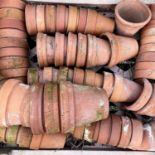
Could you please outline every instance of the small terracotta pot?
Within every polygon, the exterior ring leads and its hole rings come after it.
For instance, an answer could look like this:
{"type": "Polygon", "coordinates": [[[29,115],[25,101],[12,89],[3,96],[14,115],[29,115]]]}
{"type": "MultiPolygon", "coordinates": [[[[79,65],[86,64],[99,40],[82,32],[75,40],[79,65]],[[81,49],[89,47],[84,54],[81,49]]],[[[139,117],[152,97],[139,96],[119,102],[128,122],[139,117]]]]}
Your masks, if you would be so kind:
{"type": "MultiPolygon", "coordinates": [[[[42,82],[45,83],[51,81],[52,81],[52,69],[49,67],[45,67],[42,72],[43,79],[42,82]]],[[[40,80],[40,82],[41,82],[41,81],[40,80]]]]}
{"type": "Polygon", "coordinates": [[[132,134],[130,142],[128,146],[128,148],[135,150],[134,149],[136,150],[136,148],[139,148],[142,142],[143,138],[143,127],[142,122],[141,122],[137,120],[131,119],[132,125],[133,130],[132,128],[132,134]]]}
{"type": "Polygon", "coordinates": [[[61,132],[60,131],[60,126],[59,117],[58,100],[58,88],[57,84],[50,83],[46,83],[44,86],[44,98],[43,96],[44,100],[44,120],[46,133],[50,134],[55,133],[61,132]]]}
{"type": "Polygon", "coordinates": [[[87,21],[88,9],[82,8],[81,7],[79,11],[79,15],[78,26],[77,31],[83,33],[85,32],[85,29],[87,21]]]}
{"type": "Polygon", "coordinates": [[[58,148],[56,149],[60,148],[64,148],[64,147],[66,140],[66,135],[58,133],[59,134],[53,134],[47,135],[49,134],[44,134],[40,145],[40,149],[55,149],[58,148]]]}
{"type": "Polygon", "coordinates": [[[0,29],[4,29],[8,28],[15,29],[23,31],[26,31],[25,27],[24,22],[20,21],[21,20],[11,19],[4,19],[6,18],[0,20],[0,29]]]}
{"type": "Polygon", "coordinates": [[[77,35],[73,34],[74,33],[70,33],[68,34],[67,49],[67,53],[66,62],[67,66],[74,66],[76,61],[77,47],[77,35]]]}
{"type": "Polygon", "coordinates": [[[76,63],[76,67],[81,67],[85,66],[86,62],[87,52],[87,39],[86,35],[84,35],[80,33],[78,33],[78,39],[77,52],[76,63]]]}
{"type": "Polygon", "coordinates": [[[4,48],[1,48],[0,51],[0,58],[5,57],[13,56],[17,56],[18,57],[19,56],[24,57],[28,57],[28,50],[24,48],[20,48],[16,47],[12,48],[13,47],[7,48],[8,47],[4,48]]]}
{"type": "Polygon", "coordinates": [[[114,87],[110,100],[112,102],[132,102],[136,100],[140,95],[142,91],[142,87],[138,84],[134,82],[124,78],[121,76],[117,74],[114,74],[115,78],[114,87]]]}
{"type": "Polygon", "coordinates": [[[30,146],[30,149],[37,150],[41,147],[40,146],[43,136],[44,135],[41,134],[37,135],[33,135],[32,138],[30,146]]]}
{"type": "Polygon", "coordinates": [[[3,18],[8,19],[14,19],[24,21],[25,20],[24,16],[24,12],[21,10],[14,8],[1,8],[0,11],[0,18],[3,19],[3,18]]]}
{"type": "Polygon", "coordinates": [[[55,53],[54,55],[55,57],[54,56],[55,66],[63,66],[64,62],[65,54],[65,35],[60,33],[56,33],[55,38],[55,53]]]}
{"type": "Polygon", "coordinates": [[[79,9],[75,6],[69,6],[68,22],[67,28],[67,32],[76,32],[77,30],[78,25],[79,13],[79,9]]]}
{"type": "Polygon", "coordinates": [[[86,70],[85,72],[84,83],[85,85],[94,86],[95,82],[95,72],[91,70],[86,70]]]}
{"type": "Polygon", "coordinates": [[[95,31],[97,19],[97,11],[95,10],[88,9],[88,12],[86,25],[85,30],[85,34],[95,34],[95,31]]]}
{"type": "Polygon", "coordinates": [[[0,8],[15,8],[19,9],[24,10],[25,8],[26,3],[24,1],[20,0],[16,0],[12,1],[13,0],[9,0],[6,2],[5,0],[1,0],[0,8]]]}
{"type": "Polygon", "coordinates": [[[66,22],[66,9],[67,9],[65,5],[59,5],[57,6],[56,17],[56,31],[59,32],[65,32],[66,28],[66,24],[65,26],[66,22]]]}
{"type": "Polygon", "coordinates": [[[0,69],[10,69],[15,68],[13,69],[18,68],[24,68],[29,67],[29,63],[27,58],[21,57],[2,57],[4,58],[0,58],[0,69]]]}
{"type": "Polygon", "coordinates": [[[84,70],[78,69],[79,68],[74,68],[73,82],[74,83],[83,85],[81,84],[84,84],[84,78],[85,74],[84,70]]]}
{"type": "Polygon", "coordinates": [[[118,147],[127,148],[130,142],[130,141],[132,134],[132,126],[130,118],[122,116],[121,118],[122,120],[122,126],[121,137],[119,142],[118,147]]]}
{"type": "Polygon", "coordinates": [[[30,129],[31,128],[20,127],[19,130],[16,143],[20,146],[18,147],[25,148],[29,148],[30,146],[31,141],[32,137],[32,133],[30,129]]]}
{"type": "Polygon", "coordinates": [[[155,115],[155,110],[154,106],[155,96],[154,94],[155,90],[155,86],[153,83],[153,91],[150,99],[145,106],[138,111],[136,112],[141,115],[145,115],[154,117],[155,115]]]}
{"type": "Polygon", "coordinates": [[[129,106],[124,107],[129,110],[136,111],[140,110],[142,108],[146,105],[150,98],[152,94],[153,90],[152,84],[146,79],[143,80],[144,85],[143,90],[140,95],[138,99],[132,104],[129,106]]]}
{"type": "Polygon", "coordinates": [[[153,36],[147,36],[142,38],[140,42],[142,46],[143,45],[151,43],[155,43],[155,36],[151,35],[153,36]]]}
{"type": "Polygon", "coordinates": [[[37,28],[38,32],[45,32],[46,31],[45,18],[45,5],[37,5],[36,8],[36,18],[37,28]]]}
{"type": "Polygon", "coordinates": [[[11,80],[6,81],[2,86],[0,90],[1,103],[0,106],[1,109],[0,114],[0,126],[4,126],[5,127],[7,126],[6,121],[6,111],[7,105],[9,98],[10,95],[14,88],[20,81],[11,79],[11,80]]]}
{"type": "Polygon", "coordinates": [[[111,33],[105,33],[104,37],[105,36],[106,36],[110,44],[111,48],[111,58],[107,65],[109,67],[111,67],[121,62],[129,59],[135,57],[138,53],[138,49],[139,49],[137,41],[135,39],[127,37],[118,36],[111,33]]]}
{"type": "Polygon", "coordinates": [[[6,132],[7,128],[3,127],[1,127],[0,130],[0,142],[6,143],[6,140],[5,135],[6,137],[6,132]]]}
{"type": "Polygon", "coordinates": [[[24,98],[26,94],[27,94],[29,90],[29,86],[27,85],[21,84],[23,83],[18,83],[13,89],[9,96],[7,104],[6,113],[6,118],[7,126],[20,125],[21,125],[21,117],[20,119],[21,110],[20,108],[22,104],[24,98]]]}
{"type": "Polygon", "coordinates": [[[115,24],[113,20],[99,13],[98,12],[97,17],[95,29],[95,34],[97,35],[101,35],[102,33],[109,32],[113,32],[115,27],[115,24]]]}
{"type": "MultiPolygon", "coordinates": [[[[56,29],[56,7],[53,5],[46,5],[45,8],[46,6],[45,11],[45,19],[46,27],[46,31],[50,33],[54,33],[56,29]]],[[[59,19],[58,17],[57,19],[59,19]]]]}
{"type": "Polygon", "coordinates": [[[6,28],[4,29],[0,29],[0,37],[12,37],[12,36],[17,38],[26,39],[27,37],[27,36],[26,32],[19,30],[10,28],[6,28]]]}
{"type": "Polygon", "coordinates": [[[36,5],[31,5],[27,4],[25,10],[25,19],[27,31],[29,35],[33,35],[37,34],[37,30],[38,32],[37,28],[37,24],[36,17],[37,19],[36,12],[36,7],[37,9],[36,5]]]}
{"type": "Polygon", "coordinates": [[[7,128],[5,138],[7,143],[11,145],[15,145],[17,140],[18,130],[19,132],[19,126],[12,126],[14,127],[9,127],[7,128]]]}
{"type": "Polygon", "coordinates": [[[121,118],[119,116],[115,115],[111,115],[112,121],[112,126],[110,140],[109,138],[108,144],[112,145],[113,146],[117,146],[119,144],[121,135],[121,130],[122,126],[121,128],[122,123],[121,118]]]}
{"type": "Polygon", "coordinates": [[[115,9],[115,14],[117,29],[118,33],[124,35],[128,36],[132,36],[136,33],[150,21],[152,14],[151,16],[151,12],[148,6],[141,2],[137,0],[133,0],[131,6],[131,2],[130,0],[126,0],[119,3],[118,4],[115,9]],[[139,13],[140,11],[143,15],[142,17],[139,13]]]}
{"type": "Polygon", "coordinates": [[[146,62],[144,63],[153,62],[155,59],[155,52],[145,52],[143,53],[139,53],[138,57],[136,59],[136,65],[140,62],[146,62]]]}

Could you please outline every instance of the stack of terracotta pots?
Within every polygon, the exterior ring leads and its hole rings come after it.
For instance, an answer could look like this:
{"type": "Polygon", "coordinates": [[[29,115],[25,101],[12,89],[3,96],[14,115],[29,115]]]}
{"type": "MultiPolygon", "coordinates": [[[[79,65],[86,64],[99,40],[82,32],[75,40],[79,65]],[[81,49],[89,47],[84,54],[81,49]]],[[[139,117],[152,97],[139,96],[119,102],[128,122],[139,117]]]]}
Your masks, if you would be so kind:
{"type": "Polygon", "coordinates": [[[27,71],[28,66],[29,68],[28,57],[28,44],[26,39],[27,35],[25,27],[24,15],[25,5],[26,5],[24,1],[20,0],[16,0],[12,1],[13,0],[4,1],[6,0],[1,0],[0,5],[0,74],[5,78],[17,78],[22,80],[23,81],[27,78],[25,78],[27,71]]]}
{"type": "MultiPolygon", "coordinates": [[[[141,37],[141,45],[139,54],[136,61],[135,70],[134,78],[137,79],[144,78],[151,79],[155,80],[155,47],[155,33],[154,33],[155,28],[155,24],[154,20],[155,18],[153,15],[152,19],[146,27],[142,30],[141,37]]],[[[155,10],[155,6],[153,5],[151,6],[152,14],[154,14],[155,10]]]]}
{"type": "Polygon", "coordinates": [[[26,8],[25,13],[27,32],[28,30],[29,35],[34,35],[38,33],[36,32],[45,32],[49,33],[60,32],[80,32],[82,33],[99,35],[105,32],[113,32],[114,28],[114,21],[106,16],[102,15],[95,10],[82,8],[79,8],[75,6],[70,6],[68,7],[64,5],[56,5],[58,6],[50,5],[27,5],[26,8]]]}
{"type": "Polygon", "coordinates": [[[52,83],[41,84],[39,83],[32,86],[25,85],[18,80],[11,79],[5,82],[2,86],[0,90],[0,126],[5,127],[15,125],[20,125],[31,128],[33,134],[52,133],[56,133],[60,132],[65,133],[72,132],[76,126],[81,126],[107,118],[109,114],[109,103],[108,98],[106,93],[103,89],[87,86],[78,85],[74,85],[69,82],[60,82],[60,84],[52,83]]]}
{"type": "Polygon", "coordinates": [[[59,134],[47,134],[33,135],[30,129],[31,128],[28,128],[20,126],[10,126],[12,127],[4,128],[0,128],[0,142],[6,143],[10,145],[17,146],[18,146],[21,148],[39,149],[46,149],[63,148],[65,144],[66,138],[67,137],[63,134],[57,133],[59,134]]]}
{"type": "Polygon", "coordinates": [[[102,65],[106,65],[109,67],[111,67],[121,62],[129,59],[132,58],[137,55],[138,51],[138,44],[136,40],[132,38],[124,37],[115,35],[111,33],[106,33],[102,36],[106,38],[105,39],[101,39],[89,34],[85,35],[80,33],[78,35],[71,33],[69,33],[67,37],[64,34],[58,33],[55,34],[55,38],[42,33],[38,33],[37,38],[37,52],[38,62],[40,66],[40,67],[47,66],[54,64],[56,66],[64,66],[62,65],[71,66],[84,67],[84,66],[88,67],[92,67],[102,65]]]}
{"type": "Polygon", "coordinates": [[[77,68],[74,68],[74,70],[70,69],[66,67],[60,67],[60,69],[59,70],[53,67],[45,67],[43,70],[35,68],[30,68],[28,71],[27,80],[30,85],[40,82],[41,83],[45,83],[51,81],[56,82],[65,81],[67,80],[77,84],[93,86],[97,87],[102,88],[106,91],[109,98],[111,102],[132,102],[136,100],[140,96],[142,89],[141,85],[138,84],[130,80],[126,79],[121,76],[120,75],[107,72],[103,72],[103,74],[100,74],[95,72],[91,70],[85,70],[77,68]]]}

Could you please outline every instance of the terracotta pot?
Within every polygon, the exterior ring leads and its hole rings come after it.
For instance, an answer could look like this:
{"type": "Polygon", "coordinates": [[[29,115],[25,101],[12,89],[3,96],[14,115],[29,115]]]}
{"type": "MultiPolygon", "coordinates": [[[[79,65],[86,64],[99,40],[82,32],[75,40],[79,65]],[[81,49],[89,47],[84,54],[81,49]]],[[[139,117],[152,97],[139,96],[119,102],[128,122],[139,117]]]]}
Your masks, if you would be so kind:
{"type": "Polygon", "coordinates": [[[78,39],[77,50],[76,63],[76,67],[81,67],[85,66],[86,62],[87,52],[87,36],[80,33],[78,33],[78,39]]]}
{"type": "Polygon", "coordinates": [[[82,8],[80,8],[79,11],[79,15],[78,26],[77,31],[83,33],[85,32],[85,29],[87,21],[88,9],[82,8]]]}
{"type": "Polygon", "coordinates": [[[45,18],[45,5],[37,5],[36,8],[36,16],[37,30],[39,32],[45,32],[46,31],[45,18]]]}
{"type": "Polygon", "coordinates": [[[83,85],[81,84],[84,84],[84,78],[85,74],[84,70],[78,69],[79,68],[74,68],[73,82],[74,83],[83,85]]]}
{"type": "Polygon", "coordinates": [[[64,148],[64,147],[66,140],[66,135],[58,133],[59,134],[53,134],[47,135],[49,134],[44,134],[41,142],[40,147],[42,149],[53,149],[56,148],[54,149],[58,148],[56,149],[60,148],[64,148]]]}
{"type": "Polygon", "coordinates": [[[155,66],[155,62],[137,62],[135,66],[135,70],[142,70],[140,69],[145,70],[145,69],[148,70],[146,69],[153,70],[155,69],[154,64],[155,66]]]}
{"type": "Polygon", "coordinates": [[[126,109],[134,111],[138,111],[139,110],[145,106],[149,100],[152,94],[153,90],[152,84],[146,79],[143,80],[144,85],[143,90],[140,95],[138,99],[132,104],[128,106],[125,107],[126,109]]]}
{"type": "Polygon", "coordinates": [[[77,35],[73,34],[74,33],[70,33],[68,34],[67,49],[67,55],[66,62],[67,66],[74,66],[76,61],[77,47],[77,35]]]}
{"type": "Polygon", "coordinates": [[[109,67],[111,67],[121,62],[129,59],[135,57],[138,53],[138,49],[139,49],[137,41],[135,39],[127,37],[118,36],[111,33],[105,33],[105,35],[103,36],[107,37],[108,40],[110,44],[111,48],[111,58],[107,65],[109,67]]]}
{"type": "Polygon", "coordinates": [[[6,48],[7,46],[7,48],[11,47],[12,48],[16,47],[20,48],[24,48],[28,49],[28,44],[26,40],[24,39],[16,38],[12,38],[6,37],[8,38],[0,38],[0,48],[6,48]]]}
{"type": "Polygon", "coordinates": [[[15,145],[16,143],[17,137],[19,130],[19,126],[12,126],[14,127],[9,127],[7,128],[5,138],[7,143],[11,145],[15,145]]]}
{"type": "Polygon", "coordinates": [[[85,128],[83,127],[76,127],[74,131],[73,136],[74,138],[82,140],[84,135],[84,132],[85,128]]]}
{"type": "Polygon", "coordinates": [[[142,87],[138,84],[130,80],[126,79],[121,76],[117,74],[114,74],[115,78],[114,87],[110,100],[112,102],[132,102],[136,100],[140,95],[142,91],[142,87]]]}
{"type": "Polygon", "coordinates": [[[43,108],[42,100],[43,90],[43,85],[41,84],[38,84],[31,86],[30,91],[31,96],[30,97],[30,126],[33,134],[39,134],[44,133],[43,120],[42,108],[43,108]]]}
{"type": "Polygon", "coordinates": [[[53,68],[52,70],[53,78],[53,82],[57,82],[58,78],[58,70],[53,68]]]}
{"type": "Polygon", "coordinates": [[[110,139],[111,132],[111,128],[112,122],[111,121],[111,117],[108,117],[108,118],[102,121],[101,122],[100,130],[99,131],[99,135],[97,143],[102,144],[107,144],[110,139]]]}
{"type": "Polygon", "coordinates": [[[25,5],[26,5],[24,1],[20,0],[16,0],[12,1],[13,0],[9,0],[6,2],[5,0],[1,0],[0,8],[15,8],[23,10],[25,9],[25,5]]]}
{"type": "Polygon", "coordinates": [[[0,130],[0,142],[6,143],[6,140],[5,135],[6,137],[6,132],[7,128],[3,127],[1,127],[0,130]]]}
{"type": "Polygon", "coordinates": [[[143,108],[142,108],[136,112],[141,115],[145,115],[154,117],[155,116],[155,112],[154,108],[155,110],[154,105],[155,97],[154,93],[155,89],[155,85],[153,83],[153,91],[151,96],[149,100],[145,106],[143,106],[143,108]]]}
{"type": "Polygon", "coordinates": [[[28,57],[28,50],[24,48],[13,47],[15,48],[9,47],[10,48],[5,47],[7,48],[1,48],[0,51],[0,58],[4,57],[15,56],[28,57]]]}
{"type": "Polygon", "coordinates": [[[142,29],[141,36],[141,38],[148,36],[152,36],[155,35],[155,29],[154,25],[149,25],[145,27],[142,29]]]}
{"type": "Polygon", "coordinates": [[[37,19],[36,12],[36,7],[37,9],[36,5],[31,5],[27,4],[25,10],[25,17],[26,27],[29,35],[33,35],[37,34],[37,30],[38,32],[37,28],[37,24],[36,17],[37,19]]]}
{"type": "Polygon", "coordinates": [[[0,20],[0,29],[4,29],[8,28],[15,29],[23,31],[27,30],[25,28],[24,22],[23,22],[19,20],[13,19],[4,19],[6,18],[0,20]]]}
{"type": "MultiPolygon", "coordinates": [[[[43,83],[49,82],[49,81],[52,81],[52,69],[50,67],[45,67],[43,70],[42,73],[43,74],[43,81],[42,81],[43,83]]],[[[41,82],[41,81],[40,82],[41,82]]]]}
{"type": "Polygon", "coordinates": [[[17,38],[26,39],[27,37],[27,36],[26,32],[19,30],[10,28],[6,28],[4,29],[0,29],[0,37],[12,37],[12,36],[17,38]]]}
{"type": "Polygon", "coordinates": [[[55,46],[55,41],[54,37],[47,36],[46,45],[46,49],[47,59],[48,65],[53,64],[54,64],[54,60],[55,46]]]}
{"type": "Polygon", "coordinates": [[[75,6],[69,6],[68,22],[67,28],[67,32],[76,32],[77,30],[78,25],[79,13],[79,9],[75,6]]]}
{"type": "Polygon", "coordinates": [[[143,135],[143,127],[142,122],[141,122],[137,120],[131,119],[132,125],[133,130],[132,128],[132,134],[130,142],[128,146],[128,148],[135,150],[136,150],[136,148],[140,147],[141,143],[142,143],[143,135]]]}
{"type": "Polygon", "coordinates": [[[110,97],[113,91],[114,87],[114,75],[112,73],[104,72],[103,77],[103,87],[102,87],[106,92],[108,96],[108,99],[110,97]]]}
{"type": "Polygon", "coordinates": [[[6,81],[2,86],[0,90],[0,96],[1,100],[0,105],[1,110],[0,111],[0,126],[4,126],[5,127],[7,126],[6,121],[6,110],[9,97],[14,88],[20,81],[11,79],[11,80],[6,81]]]}
{"type": "Polygon", "coordinates": [[[64,62],[65,54],[65,35],[60,33],[56,33],[55,38],[55,53],[54,55],[55,57],[54,56],[55,66],[63,66],[64,62]]]}
{"type": "Polygon", "coordinates": [[[0,70],[1,75],[5,77],[6,78],[22,77],[26,76],[27,74],[28,68],[20,68],[16,69],[10,69],[0,70]]]}
{"type": "MultiPolygon", "coordinates": [[[[45,19],[46,27],[46,31],[50,33],[54,33],[56,29],[56,7],[53,5],[46,5],[45,8],[46,6],[45,11],[45,19]]],[[[57,19],[59,19],[58,17],[57,19]]]]}
{"type": "Polygon", "coordinates": [[[141,44],[142,45],[151,43],[155,43],[155,36],[151,35],[153,36],[147,36],[142,38],[140,42],[141,44]]]}
{"type": "Polygon", "coordinates": [[[101,74],[96,73],[95,76],[94,86],[100,88],[102,88],[103,84],[103,75],[101,74]]]}
{"type": "Polygon", "coordinates": [[[21,10],[14,8],[1,8],[0,11],[0,18],[3,19],[3,18],[8,19],[14,19],[24,21],[25,20],[24,16],[24,12],[21,10]]]}
{"type": "Polygon", "coordinates": [[[117,29],[118,33],[124,35],[128,36],[132,36],[136,33],[147,24],[150,20],[152,15],[151,16],[151,12],[148,6],[143,3],[139,1],[135,0],[132,1],[132,5],[130,0],[126,0],[117,4],[116,8],[115,9],[115,14],[117,29]],[[139,13],[140,11],[143,15],[142,17],[139,13]]]}
{"type": "Polygon", "coordinates": [[[68,81],[74,82],[73,81],[74,71],[71,69],[69,69],[68,74],[68,78],[67,76],[68,81]]]}
{"type": "Polygon", "coordinates": [[[55,133],[61,132],[60,131],[60,126],[59,117],[58,100],[58,85],[53,83],[46,83],[44,87],[44,97],[43,95],[44,101],[44,121],[46,133],[50,134],[55,133]]]}
{"type": "Polygon", "coordinates": [[[115,24],[113,20],[99,13],[98,12],[97,16],[95,30],[95,34],[97,35],[101,35],[102,33],[109,32],[113,32],[115,27],[115,24]]]}
{"type": "Polygon", "coordinates": [[[155,49],[155,45],[152,43],[148,43],[150,44],[141,45],[140,50],[140,52],[138,53],[150,52],[152,51],[153,53],[155,49]]]}
{"type": "Polygon", "coordinates": [[[29,67],[29,63],[27,58],[21,57],[2,57],[4,58],[0,58],[0,69],[5,69],[20,68],[24,68],[29,67]]]}
{"type": "Polygon", "coordinates": [[[86,23],[85,32],[83,33],[88,34],[95,34],[96,25],[97,19],[97,11],[96,10],[88,9],[87,22],[86,23]]]}
{"type": "Polygon", "coordinates": [[[120,117],[116,115],[111,115],[112,121],[112,126],[110,140],[109,138],[108,144],[112,145],[113,146],[117,146],[119,144],[121,135],[121,128],[122,122],[120,117]]]}
{"type": "Polygon", "coordinates": [[[25,96],[28,92],[29,90],[29,86],[27,85],[21,84],[23,83],[18,83],[13,89],[9,96],[6,109],[6,118],[7,126],[20,125],[21,125],[21,117],[20,119],[21,110],[20,108],[22,104],[23,100],[25,96]]]}
{"type": "Polygon", "coordinates": [[[40,146],[43,136],[44,135],[41,134],[37,135],[33,135],[32,138],[30,146],[30,149],[38,150],[40,147],[40,146]]]}
{"type": "Polygon", "coordinates": [[[70,70],[66,67],[60,67],[59,71],[58,76],[57,82],[63,81],[67,81],[68,74],[68,70],[70,70]]]}
{"type": "Polygon", "coordinates": [[[86,70],[85,72],[84,83],[83,84],[91,86],[94,86],[95,82],[95,72],[91,70],[86,70]]]}
{"type": "Polygon", "coordinates": [[[121,118],[122,120],[122,126],[121,137],[119,142],[118,147],[125,148],[127,148],[130,142],[130,141],[132,134],[132,126],[130,118],[122,116],[121,118]]]}
{"type": "Polygon", "coordinates": [[[19,130],[16,143],[20,146],[18,147],[25,148],[29,148],[30,146],[31,141],[32,137],[32,133],[30,129],[29,128],[21,127],[20,126],[19,130]]]}
{"type": "Polygon", "coordinates": [[[140,62],[146,62],[144,63],[153,62],[155,59],[155,52],[143,52],[145,53],[140,53],[136,59],[136,65],[140,62]]]}
{"type": "Polygon", "coordinates": [[[35,68],[29,68],[28,70],[27,77],[27,81],[29,85],[31,85],[35,83],[38,83],[39,81],[39,74],[37,69],[35,68]]]}
{"type": "Polygon", "coordinates": [[[65,26],[66,22],[66,9],[67,9],[65,5],[59,5],[57,6],[56,17],[56,31],[59,32],[65,32],[66,28],[66,24],[65,26]]]}
{"type": "Polygon", "coordinates": [[[76,126],[82,126],[89,123],[98,121],[102,119],[106,119],[108,117],[109,113],[109,105],[106,93],[104,90],[97,88],[88,86],[74,85],[73,84],[74,95],[75,111],[76,117],[75,115],[75,120],[76,126]],[[86,108],[88,110],[89,107],[89,113],[86,113],[86,108]]]}

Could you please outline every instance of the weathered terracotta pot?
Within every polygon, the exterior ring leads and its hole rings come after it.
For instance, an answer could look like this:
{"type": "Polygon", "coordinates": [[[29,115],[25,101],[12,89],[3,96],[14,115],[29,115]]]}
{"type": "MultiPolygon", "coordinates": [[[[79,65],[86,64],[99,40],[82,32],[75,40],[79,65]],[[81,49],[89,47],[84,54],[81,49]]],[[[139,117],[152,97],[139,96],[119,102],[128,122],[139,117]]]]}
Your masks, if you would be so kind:
{"type": "Polygon", "coordinates": [[[67,31],[68,32],[76,32],[77,31],[78,23],[79,13],[79,9],[75,6],[69,6],[68,20],[67,31]]]}
{"type": "Polygon", "coordinates": [[[115,9],[115,14],[117,29],[118,33],[124,35],[128,36],[132,36],[136,33],[148,23],[151,19],[151,12],[148,6],[141,2],[137,0],[133,0],[131,4],[131,2],[130,0],[126,0],[119,3],[118,4],[115,9]],[[142,17],[139,13],[140,11],[142,15],[143,13],[143,16],[142,17]]]}
{"type": "MultiPolygon", "coordinates": [[[[146,62],[144,63],[153,62],[155,59],[155,52],[143,52],[145,53],[140,53],[136,59],[136,65],[140,62],[146,62]]],[[[151,67],[151,66],[150,65],[150,67],[151,67]]]]}
{"type": "Polygon", "coordinates": [[[37,30],[39,32],[45,32],[46,31],[45,20],[45,5],[37,5],[36,8],[36,16],[37,30]]]}
{"type": "Polygon", "coordinates": [[[73,79],[73,83],[80,84],[82,85],[84,82],[85,74],[84,70],[83,70],[76,68],[74,70],[73,79]]]}
{"type": "Polygon", "coordinates": [[[109,67],[111,67],[121,62],[129,59],[132,58],[138,54],[138,48],[139,50],[138,44],[136,40],[132,38],[126,37],[115,35],[111,33],[105,33],[104,35],[108,40],[110,44],[111,48],[111,56],[110,60],[107,65],[109,67]]]}
{"type": "Polygon", "coordinates": [[[24,1],[20,0],[16,0],[12,1],[13,0],[9,0],[6,2],[5,0],[1,0],[0,8],[15,8],[19,9],[24,10],[25,8],[26,3],[24,1]]]}
{"type": "Polygon", "coordinates": [[[26,26],[28,34],[33,35],[35,35],[37,32],[37,26],[36,17],[37,19],[36,14],[36,7],[37,9],[36,5],[31,5],[27,4],[25,10],[25,16],[26,26]]]}
{"type": "Polygon", "coordinates": [[[87,20],[85,30],[86,31],[83,33],[87,34],[91,34],[89,33],[94,34],[95,34],[96,24],[97,20],[97,16],[98,14],[96,10],[94,10],[88,9],[87,20]]]}
{"type": "Polygon", "coordinates": [[[68,73],[69,69],[66,67],[60,67],[58,74],[58,80],[56,81],[60,82],[63,81],[67,81],[68,73]]]}
{"type": "Polygon", "coordinates": [[[85,85],[94,86],[95,82],[95,75],[96,73],[91,70],[86,70],[85,72],[84,83],[85,85]]]}
{"type": "Polygon", "coordinates": [[[141,44],[140,51],[139,53],[150,52],[155,50],[155,45],[152,43],[148,44],[142,45],[141,44]]]}
{"type": "Polygon", "coordinates": [[[142,87],[138,84],[137,84],[134,82],[128,80],[117,74],[114,74],[115,81],[114,83],[114,87],[110,100],[112,102],[126,102],[124,101],[132,102],[136,100],[140,95],[142,91],[142,87]],[[134,90],[135,90],[136,90],[135,92],[134,90]],[[133,90],[134,92],[133,94],[133,90]]]}
{"type": "Polygon", "coordinates": [[[151,35],[153,36],[147,36],[142,38],[140,42],[142,46],[143,45],[151,43],[154,43],[155,41],[155,36],[151,35]]]}
{"type": "MultiPolygon", "coordinates": [[[[49,81],[52,81],[53,77],[52,78],[53,74],[52,76],[53,72],[52,74],[52,69],[47,67],[46,69],[45,67],[42,73],[43,75],[42,74],[43,78],[42,76],[43,80],[41,80],[45,83],[49,81]]],[[[38,81],[39,81],[39,80],[38,79],[38,81]]]]}
{"type": "Polygon", "coordinates": [[[155,62],[137,62],[135,66],[135,70],[146,70],[144,69],[148,70],[146,69],[153,70],[155,69],[154,64],[155,66],[155,62]]]}
{"type": "Polygon", "coordinates": [[[153,24],[152,26],[149,22],[149,25],[143,28],[141,34],[141,38],[148,36],[152,36],[155,35],[155,29],[153,24]]]}
{"type": "MultiPolygon", "coordinates": [[[[53,5],[46,5],[45,8],[46,6],[45,11],[45,19],[46,27],[46,31],[50,33],[54,33],[56,30],[56,15],[57,11],[56,13],[56,7],[53,5]]],[[[57,19],[59,19],[58,17],[57,19]]]]}

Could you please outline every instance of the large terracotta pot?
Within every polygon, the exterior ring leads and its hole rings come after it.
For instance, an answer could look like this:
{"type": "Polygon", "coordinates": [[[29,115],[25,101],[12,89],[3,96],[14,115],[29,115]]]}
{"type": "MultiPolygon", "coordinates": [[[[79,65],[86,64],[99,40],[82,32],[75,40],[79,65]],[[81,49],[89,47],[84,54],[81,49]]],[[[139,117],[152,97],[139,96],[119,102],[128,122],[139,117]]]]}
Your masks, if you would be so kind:
{"type": "Polygon", "coordinates": [[[118,33],[124,35],[128,36],[132,36],[136,33],[147,24],[150,20],[152,15],[151,16],[151,12],[148,6],[141,2],[137,0],[132,0],[132,2],[129,0],[125,0],[119,3],[118,4],[115,9],[115,14],[117,29],[118,33]],[[138,13],[140,12],[141,14],[138,13]],[[142,17],[141,15],[142,13],[142,17]]]}

